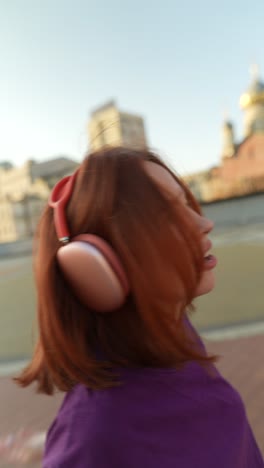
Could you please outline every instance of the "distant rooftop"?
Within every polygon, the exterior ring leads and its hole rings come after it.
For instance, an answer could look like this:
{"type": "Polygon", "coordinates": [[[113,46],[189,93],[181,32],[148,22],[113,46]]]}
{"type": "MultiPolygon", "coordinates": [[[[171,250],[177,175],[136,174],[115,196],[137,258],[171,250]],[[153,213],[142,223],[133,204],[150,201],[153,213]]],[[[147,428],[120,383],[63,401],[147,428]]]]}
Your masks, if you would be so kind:
{"type": "Polygon", "coordinates": [[[115,100],[112,100],[108,101],[104,104],[98,107],[91,112],[92,117],[93,116],[100,112],[110,108],[116,108],[116,104],[115,100]]]}
{"type": "Polygon", "coordinates": [[[77,162],[64,156],[56,158],[47,161],[41,162],[36,162],[32,165],[31,169],[33,178],[43,178],[50,177],[54,175],[59,175],[60,173],[64,174],[68,171],[70,173],[74,171],[78,164],[77,162]]]}
{"type": "Polygon", "coordinates": [[[13,168],[14,167],[12,163],[8,161],[0,161],[0,168],[5,170],[9,170],[13,168]]]}

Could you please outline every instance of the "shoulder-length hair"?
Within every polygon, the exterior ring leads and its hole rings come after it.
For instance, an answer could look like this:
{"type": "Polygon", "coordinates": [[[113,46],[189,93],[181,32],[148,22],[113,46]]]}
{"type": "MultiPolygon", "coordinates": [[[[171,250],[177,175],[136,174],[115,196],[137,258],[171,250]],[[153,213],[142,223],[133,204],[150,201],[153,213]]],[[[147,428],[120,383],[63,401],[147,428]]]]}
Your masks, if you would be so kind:
{"type": "Polygon", "coordinates": [[[169,198],[147,173],[144,167],[144,161],[151,161],[167,169],[184,190],[188,201],[193,210],[200,212],[199,206],[189,189],[184,184],[158,157],[148,150],[133,150],[125,148],[104,148],[87,156],[80,167],[72,197],[67,208],[67,215],[71,236],[90,232],[102,237],[115,249],[125,268],[132,290],[122,308],[110,313],[98,313],[83,306],[74,295],[60,271],[56,258],[57,251],[60,246],[53,222],[53,210],[47,205],[41,218],[36,235],[34,268],[36,281],[39,337],[32,361],[16,380],[22,386],[26,386],[36,380],[38,392],[52,394],[55,388],[65,392],[79,382],[92,389],[100,389],[120,384],[114,369],[125,367],[141,368],[146,367],[180,367],[189,361],[195,361],[206,367],[216,361],[217,357],[207,355],[186,332],[184,325],[184,314],[192,309],[192,303],[203,269],[203,254],[201,244],[201,235],[191,223],[189,212],[183,203],[169,198]]]}

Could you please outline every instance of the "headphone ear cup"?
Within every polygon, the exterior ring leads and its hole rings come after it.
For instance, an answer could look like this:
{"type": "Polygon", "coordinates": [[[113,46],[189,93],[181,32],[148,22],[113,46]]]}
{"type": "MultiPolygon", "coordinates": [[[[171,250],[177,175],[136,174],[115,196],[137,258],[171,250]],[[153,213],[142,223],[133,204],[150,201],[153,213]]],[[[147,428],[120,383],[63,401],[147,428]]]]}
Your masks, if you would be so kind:
{"type": "Polygon", "coordinates": [[[57,257],[59,265],[66,279],[72,288],[78,299],[86,306],[100,312],[109,312],[119,308],[123,305],[129,292],[129,286],[127,277],[120,261],[112,248],[102,239],[96,236],[88,234],[84,234],[74,237],[70,243],[60,248],[57,253],[57,257]]]}

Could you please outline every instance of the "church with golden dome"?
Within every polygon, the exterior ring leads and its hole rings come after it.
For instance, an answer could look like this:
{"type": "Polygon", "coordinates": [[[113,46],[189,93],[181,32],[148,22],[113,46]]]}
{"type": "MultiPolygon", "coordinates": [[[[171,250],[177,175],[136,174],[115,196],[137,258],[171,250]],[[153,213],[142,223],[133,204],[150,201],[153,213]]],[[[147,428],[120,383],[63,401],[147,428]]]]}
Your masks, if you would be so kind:
{"type": "Polygon", "coordinates": [[[185,180],[201,202],[209,202],[224,199],[239,197],[255,193],[264,192],[264,83],[259,76],[255,66],[250,87],[241,95],[239,103],[244,114],[243,137],[241,141],[236,141],[234,133],[233,123],[229,120],[225,120],[222,127],[222,147],[219,167],[215,167],[203,172],[185,177],[185,180]]]}

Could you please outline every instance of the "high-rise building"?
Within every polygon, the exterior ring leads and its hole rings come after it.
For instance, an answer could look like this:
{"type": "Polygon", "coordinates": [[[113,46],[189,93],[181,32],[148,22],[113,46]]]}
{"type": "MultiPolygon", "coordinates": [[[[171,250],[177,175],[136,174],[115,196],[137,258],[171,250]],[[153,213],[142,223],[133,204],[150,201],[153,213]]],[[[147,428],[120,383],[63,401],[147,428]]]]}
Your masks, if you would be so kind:
{"type": "Polygon", "coordinates": [[[144,124],[143,118],[141,116],[121,111],[117,107],[115,101],[110,101],[92,112],[88,128],[90,145],[91,150],[97,150],[107,145],[112,146],[123,146],[137,148],[142,148],[147,146],[144,124]]]}

